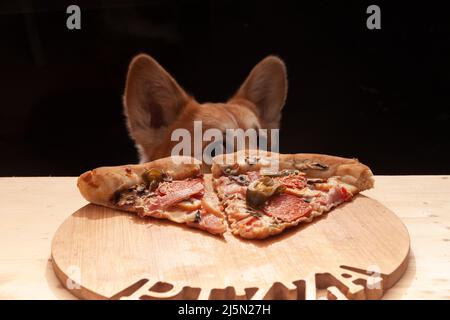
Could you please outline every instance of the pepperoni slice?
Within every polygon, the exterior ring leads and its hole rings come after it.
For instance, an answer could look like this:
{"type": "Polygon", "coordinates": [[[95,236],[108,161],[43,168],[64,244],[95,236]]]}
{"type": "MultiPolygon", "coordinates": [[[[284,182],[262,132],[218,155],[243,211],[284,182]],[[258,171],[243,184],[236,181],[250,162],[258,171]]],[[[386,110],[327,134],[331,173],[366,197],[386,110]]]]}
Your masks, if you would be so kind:
{"type": "Polygon", "coordinates": [[[279,182],[281,183],[288,188],[291,188],[302,189],[307,185],[307,181],[306,177],[298,175],[291,175],[287,176],[279,178],[279,182]]]}
{"type": "Polygon", "coordinates": [[[267,215],[275,217],[280,219],[286,222],[291,222],[300,218],[310,213],[312,209],[310,205],[299,197],[288,194],[283,193],[272,197],[265,206],[264,210],[267,215]]]}

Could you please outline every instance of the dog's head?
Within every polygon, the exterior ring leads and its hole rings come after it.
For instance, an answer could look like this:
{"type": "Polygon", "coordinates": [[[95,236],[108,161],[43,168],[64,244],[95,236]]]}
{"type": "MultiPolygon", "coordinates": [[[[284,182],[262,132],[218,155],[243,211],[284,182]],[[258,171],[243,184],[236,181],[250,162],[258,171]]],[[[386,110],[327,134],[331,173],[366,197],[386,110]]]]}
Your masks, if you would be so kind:
{"type": "Polygon", "coordinates": [[[135,57],[130,64],[127,77],[124,99],[124,108],[130,135],[135,142],[139,151],[141,163],[170,155],[173,148],[178,142],[170,140],[172,133],[175,129],[184,128],[193,134],[194,126],[194,121],[202,121],[202,127],[203,131],[214,127],[224,133],[226,129],[273,129],[278,127],[287,92],[287,81],[285,64],[279,58],[272,56],[267,57],[257,64],[234,96],[225,103],[199,103],[185,92],[171,76],[150,56],[142,54],[135,57]]]}

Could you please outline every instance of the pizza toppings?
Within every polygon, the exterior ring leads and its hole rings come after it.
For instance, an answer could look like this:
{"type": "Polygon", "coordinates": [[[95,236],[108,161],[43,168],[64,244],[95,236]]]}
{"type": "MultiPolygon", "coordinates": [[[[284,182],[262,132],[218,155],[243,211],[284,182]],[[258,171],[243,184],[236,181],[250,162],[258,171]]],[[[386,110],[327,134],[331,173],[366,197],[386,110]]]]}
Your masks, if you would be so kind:
{"type": "Polygon", "coordinates": [[[238,221],[242,219],[247,217],[253,213],[253,210],[249,210],[249,209],[246,203],[245,199],[237,195],[228,198],[222,203],[229,222],[232,223],[235,221],[238,221]]]}
{"type": "Polygon", "coordinates": [[[119,207],[123,207],[124,208],[134,206],[143,206],[145,200],[154,194],[143,184],[138,184],[134,186],[122,191],[115,193],[112,199],[112,203],[119,207]]]}
{"type": "Polygon", "coordinates": [[[211,213],[204,209],[200,209],[195,212],[193,221],[188,221],[188,225],[203,229],[213,234],[223,234],[226,230],[226,226],[222,216],[219,217],[211,213]]]}
{"type": "Polygon", "coordinates": [[[287,222],[291,222],[300,218],[308,214],[312,211],[312,206],[299,197],[288,194],[280,194],[271,198],[265,206],[264,211],[267,215],[275,217],[283,221],[287,222]]]}
{"type": "Polygon", "coordinates": [[[194,201],[190,205],[186,200],[197,194],[203,192],[204,188],[201,179],[191,179],[179,181],[161,183],[155,191],[151,191],[145,184],[139,184],[120,192],[118,192],[112,200],[113,204],[119,208],[128,209],[133,209],[143,216],[150,215],[156,211],[162,210],[170,207],[174,205],[180,206],[185,209],[189,206],[195,210],[196,204],[194,201]]]}
{"type": "Polygon", "coordinates": [[[242,174],[241,175],[235,176],[230,176],[229,179],[235,182],[240,185],[247,186],[250,184],[250,177],[249,179],[248,175],[242,174]]]}
{"type": "Polygon", "coordinates": [[[216,180],[216,188],[218,193],[220,197],[228,197],[235,194],[240,194],[245,195],[246,187],[234,182],[234,181],[229,179],[229,177],[222,177],[216,180]]]}
{"type": "Polygon", "coordinates": [[[307,178],[307,184],[313,185],[318,183],[322,183],[327,182],[323,179],[319,178],[307,178]]]}
{"type": "Polygon", "coordinates": [[[310,169],[323,171],[328,169],[329,168],[328,165],[326,165],[322,163],[313,161],[309,159],[304,159],[306,160],[298,161],[295,163],[295,167],[299,170],[304,171],[306,171],[310,169]]]}
{"type": "Polygon", "coordinates": [[[248,205],[252,208],[260,208],[269,198],[275,194],[282,192],[285,188],[281,183],[269,177],[266,176],[252,182],[247,188],[246,195],[246,200],[248,205]]]}
{"type": "Polygon", "coordinates": [[[287,188],[299,189],[303,189],[307,184],[307,182],[306,178],[302,175],[290,175],[279,178],[278,181],[287,188]]]}
{"type": "Polygon", "coordinates": [[[293,175],[299,175],[299,174],[303,175],[305,174],[300,171],[295,169],[282,169],[284,170],[272,172],[274,171],[268,171],[264,172],[264,175],[272,177],[279,177],[293,175]]]}
{"type": "Polygon", "coordinates": [[[204,188],[203,184],[201,179],[198,178],[194,179],[182,180],[170,182],[164,182],[160,184],[156,191],[157,196],[150,198],[149,202],[146,205],[146,210],[150,211],[159,210],[167,208],[196,194],[203,192],[204,188]]]}
{"type": "Polygon", "coordinates": [[[192,197],[191,197],[176,204],[175,205],[176,207],[186,211],[191,211],[198,210],[202,205],[202,201],[196,198],[192,197]]]}
{"type": "Polygon", "coordinates": [[[142,178],[147,187],[152,191],[156,189],[160,183],[164,181],[168,182],[173,181],[171,177],[161,170],[157,169],[150,169],[146,171],[142,174],[142,178]]]}
{"type": "MultiPolygon", "coordinates": [[[[308,220],[327,211],[345,201],[349,200],[353,195],[337,177],[323,178],[308,178],[304,172],[296,169],[286,169],[278,172],[250,171],[243,174],[222,176],[214,181],[217,193],[222,203],[223,209],[228,219],[232,232],[246,238],[263,238],[281,232],[284,228],[295,225],[301,221],[308,220]]],[[[305,162],[309,169],[325,169],[321,164],[305,162]]]]}
{"type": "Polygon", "coordinates": [[[205,191],[205,186],[202,178],[191,178],[183,180],[173,180],[162,171],[152,169],[145,171],[142,176],[144,183],[138,184],[117,193],[112,201],[115,206],[121,209],[137,212],[141,216],[150,216],[160,218],[166,218],[178,223],[186,223],[190,225],[207,231],[213,234],[220,234],[226,231],[226,227],[220,207],[220,204],[215,193],[211,191],[205,191]]]}
{"type": "Polygon", "coordinates": [[[329,205],[335,205],[346,201],[350,199],[351,198],[351,194],[347,191],[345,187],[341,187],[337,186],[330,189],[331,190],[327,193],[327,197],[326,204],[329,205]]]}
{"type": "Polygon", "coordinates": [[[223,215],[220,207],[220,203],[218,199],[216,194],[212,192],[206,192],[201,201],[201,206],[208,212],[218,217],[222,217],[223,215]]]}
{"type": "Polygon", "coordinates": [[[223,166],[222,169],[223,174],[227,176],[230,175],[236,175],[238,173],[239,169],[239,164],[237,163],[233,163],[235,164],[223,166]]]}
{"type": "Polygon", "coordinates": [[[225,232],[226,230],[226,226],[223,222],[223,219],[220,218],[212,214],[206,214],[202,215],[201,213],[200,218],[199,225],[210,232],[210,233],[217,234],[221,234],[225,232]]]}

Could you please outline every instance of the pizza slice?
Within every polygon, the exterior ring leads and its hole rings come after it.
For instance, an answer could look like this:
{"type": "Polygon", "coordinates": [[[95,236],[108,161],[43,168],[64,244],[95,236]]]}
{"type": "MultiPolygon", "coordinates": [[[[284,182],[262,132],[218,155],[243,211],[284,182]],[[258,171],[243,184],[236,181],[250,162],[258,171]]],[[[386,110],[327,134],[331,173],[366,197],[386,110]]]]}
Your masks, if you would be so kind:
{"type": "Polygon", "coordinates": [[[77,185],[85,199],[95,204],[135,213],[142,217],[150,217],[166,219],[204,230],[213,234],[221,234],[227,231],[224,216],[219,207],[219,201],[210,181],[205,183],[205,178],[201,173],[201,166],[198,161],[190,157],[173,156],[142,164],[111,167],[102,167],[86,172],[79,177],[77,185]]]}
{"type": "Polygon", "coordinates": [[[318,154],[279,154],[256,150],[244,150],[232,154],[220,155],[214,158],[212,168],[214,187],[220,200],[232,233],[248,239],[262,239],[280,233],[287,228],[297,225],[301,222],[310,222],[316,217],[347,201],[360,192],[373,187],[373,177],[371,169],[357,160],[318,154]]]}

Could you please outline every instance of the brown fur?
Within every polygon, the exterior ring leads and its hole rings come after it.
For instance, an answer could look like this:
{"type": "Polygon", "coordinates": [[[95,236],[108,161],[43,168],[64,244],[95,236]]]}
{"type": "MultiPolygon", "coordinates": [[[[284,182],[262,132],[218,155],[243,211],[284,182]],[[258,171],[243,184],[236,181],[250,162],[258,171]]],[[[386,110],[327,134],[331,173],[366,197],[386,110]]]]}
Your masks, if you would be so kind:
{"type": "Polygon", "coordinates": [[[203,129],[216,128],[222,131],[226,129],[273,128],[278,128],[287,93],[287,84],[286,69],[283,61],[276,57],[269,56],[256,65],[235,95],[225,103],[199,103],[185,92],[170,75],[151,57],[141,53],[131,61],[128,72],[124,98],[124,109],[130,136],[135,142],[140,154],[140,161],[145,162],[171,155],[172,147],[178,143],[170,140],[173,129],[184,128],[193,133],[193,120],[202,120],[203,129]]]}

